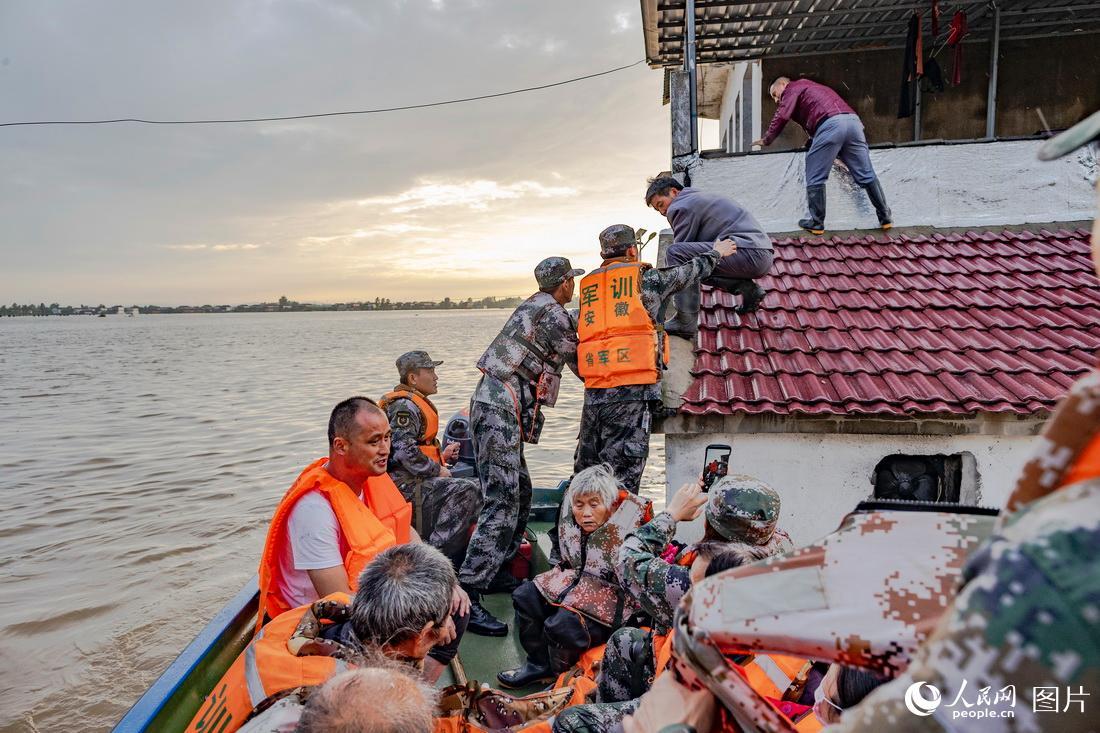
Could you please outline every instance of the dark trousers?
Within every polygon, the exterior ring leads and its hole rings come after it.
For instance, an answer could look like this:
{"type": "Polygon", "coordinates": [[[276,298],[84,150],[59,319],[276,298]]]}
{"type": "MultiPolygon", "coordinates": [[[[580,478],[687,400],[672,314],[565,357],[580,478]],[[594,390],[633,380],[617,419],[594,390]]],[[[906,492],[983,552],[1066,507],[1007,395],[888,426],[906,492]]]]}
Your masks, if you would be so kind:
{"type": "Polygon", "coordinates": [[[540,665],[550,664],[551,649],[557,652],[556,657],[570,659],[570,665],[582,654],[590,648],[606,643],[611,634],[611,629],[578,613],[548,603],[533,582],[528,580],[523,582],[512,594],[515,616],[515,621],[520,641],[532,663],[540,665]]]}
{"type": "MultiPolygon", "coordinates": [[[[774,260],[774,249],[753,249],[739,247],[735,253],[720,260],[711,275],[734,279],[753,280],[763,277],[770,271],[774,260]]],[[[669,247],[666,256],[666,262],[668,266],[683,264],[698,255],[713,249],[713,242],[677,242],[669,247]]]]}
{"type": "Polygon", "coordinates": [[[651,414],[648,402],[643,399],[599,404],[585,404],[583,408],[573,471],[574,475],[582,470],[598,464],[607,464],[613,471],[621,486],[634,494],[638,494],[641,478],[648,458],[651,429],[651,414]]]}

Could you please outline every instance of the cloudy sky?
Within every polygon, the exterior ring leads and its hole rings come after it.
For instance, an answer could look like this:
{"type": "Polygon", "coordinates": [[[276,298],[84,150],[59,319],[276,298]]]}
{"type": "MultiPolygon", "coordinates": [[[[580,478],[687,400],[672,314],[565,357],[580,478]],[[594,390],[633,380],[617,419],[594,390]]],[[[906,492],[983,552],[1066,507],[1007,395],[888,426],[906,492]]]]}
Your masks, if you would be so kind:
{"type": "MultiPolygon", "coordinates": [[[[668,167],[668,108],[660,105],[662,75],[643,64],[616,74],[544,91],[434,109],[316,120],[238,125],[153,126],[139,125],[0,127],[0,300],[73,303],[233,303],[288,298],[326,302],[382,297],[401,299],[526,294],[532,289],[531,268],[544,256],[562,253],[586,269],[597,265],[596,234],[612,222],[657,229],[664,221],[641,203],[645,177],[668,167]]],[[[247,0],[123,2],[4,0],[0,7],[0,121],[126,117],[180,119],[286,115],[414,104],[549,83],[639,61],[644,55],[637,0],[247,0]]]]}

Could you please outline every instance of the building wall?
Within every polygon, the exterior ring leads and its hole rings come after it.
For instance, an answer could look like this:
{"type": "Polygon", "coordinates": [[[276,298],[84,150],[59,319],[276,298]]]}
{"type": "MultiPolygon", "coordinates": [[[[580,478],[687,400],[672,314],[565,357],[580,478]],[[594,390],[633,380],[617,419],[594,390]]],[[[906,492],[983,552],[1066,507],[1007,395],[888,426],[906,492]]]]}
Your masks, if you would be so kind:
{"type": "MultiPolygon", "coordinates": [[[[1052,130],[1065,129],[1100,108],[1100,34],[1087,34],[1075,37],[1002,42],[998,74],[996,135],[1002,137],[1033,135],[1045,129],[1036,110],[1041,110],[1052,130]]],[[[764,127],[774,114],[775,104],[765,91],[777,76],[804,77],[827,85],[838,91],[862,118],[870,144],[913,141],[913,119],[897,119],[901,91],[902,49],[764,61],[763,70],[765,92],[762,96],[764,127]]],[[[972,37],[963,42],[962,83],[957,87],[947,86],[943,92],[922,94],[922,139],[972,139],[986,137],[986,106],[990,60],[989,44],[972,37]]],[[[807,137],[804,132],[792,122],[769,150],[801,148],[807,137]]],[[[946,48],[936,56],[947,82],[953,67],[953,50],[946,48]]]]}
{"type": "MultiPolygon", "coordinates": [[[[781,526],[789,532],[796,545],[805,545],[835,529],[841,518],[873,493],[872,474],[877,462],[890,454],[951,454],[967,452],[973,455],[978,474],[977,502],[998,507],[1004,504],[1036,439],[1032,436],[991,436],[987,435],[923,436],[777,434],[726,434],[666,434],[668,495],[700,474],[705,447],[712,442],[732,445],[731,472],[747,473],[767,482],[780,493],[783,502],[781,526]]],[[[692,526],[682,529],[679,536],[688,542],[701,536],[701,519],[692,526]]]]}
{"type": "MultiPolygon", "coordinates": [[[[1089,146],[1055,161],[1039,162],[1036,156],[1041,140],[1025,140],[902,147],[871,150],[871,159],[885,191],[897,226],[961,227],[1091,220],[1095,212],[1095,196],[1092,182],[1097,177],[1097,146],[1089,146]]],[[[693,187],[730,196],[754,214],[768,232],[794,231],[805,209],[805,156],[800,151],[780,154],[702,157],[688,168],[693,187]]],[[[827,227],[833,230],[876,228],[878,223],[866,195],[846,171],[834,170],[827,185],[827,227]]]]}

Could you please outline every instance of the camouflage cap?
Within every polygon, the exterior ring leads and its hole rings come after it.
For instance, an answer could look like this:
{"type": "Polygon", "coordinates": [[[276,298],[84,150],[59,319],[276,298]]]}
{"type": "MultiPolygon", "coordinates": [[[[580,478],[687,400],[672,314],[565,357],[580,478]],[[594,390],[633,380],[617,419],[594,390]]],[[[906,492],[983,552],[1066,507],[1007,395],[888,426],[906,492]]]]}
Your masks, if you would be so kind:
{"type": "Polygon", "coordinates": [[[437,361],[431,359],[427,351],[417,350],[404,353],[396,359],[396,364],[400,378],[403,379],[413,370],[424,368],[434,368],[444,363],[441,360],[437,361]]]}
{"type": "Polygon", "coordinates": [[[630,247],[638,245],[636,231],[628,225],[619,224],[607,227],[598,235],[601,248],[601,256],[606,258],[624,255],[630,247]]]}
{"type": "Polygon", "coordinates": [[[534,273],[540,289],[556,287],[567,279],[584,273],[583,269],[573,268],[569,260],[562,257],[548,257],[540,262],[536,267],[534,273]]]}
{"type": "Polygon", "coordinates": [[[1097,111],[1072,127],[1046,141],[1039,149],[1038,156],[1040,160],[1049,161],[1063,156],[1095,140],[1100,139],[1100,111],[1097,111]]]}
{"type": "Polygon", "coordinates": [[[770,540],[775,530],[780,511],[780,497],[769,485],[752,476],[731,474],[719,479],[711,489],[705,509],[706,522],[716,532],[728,541],[737,541],[753,545],[764,545],[770,540]]]}

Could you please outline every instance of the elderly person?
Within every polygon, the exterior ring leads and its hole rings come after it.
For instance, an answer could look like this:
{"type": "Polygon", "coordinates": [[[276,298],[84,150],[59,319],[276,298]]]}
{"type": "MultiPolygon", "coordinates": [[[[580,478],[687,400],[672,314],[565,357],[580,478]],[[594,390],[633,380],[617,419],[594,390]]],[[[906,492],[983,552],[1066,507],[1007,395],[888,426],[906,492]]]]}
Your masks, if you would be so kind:
{"type": "Polygon", "coordinates": [[[512,595],[520,643],[528,655],[524,666],[499,673],[497,678],[504,687],[513,688],[549,681],[572,666],[586,649],[606,642],[612,631],[635,613],[639,607],[624,592],[617,580],[615,566],[622,538],[648,520],[651,510],[649,502],[621,489],[614,475],[606,466],[596,465],[574,475],[564,499],[558,530],[561,561],[558,566],[521,585],[512,595]]]}
{"type": "Polygon", "coordinates": [[[753,143],[762,146],[770,145],[781,132],[789,120],[797,122],[812,139],[806,155],[805,176],[809,218],[798,221],[800,227],[814,234],[823,234],[826,205],[825,185],[834,162],[839,157],[858,185],[864,188],[876,211],[880,227],[886,229],[892,228],[892,218],[883,190],[871,163],[863,125],[857,114],[832,88],[806,79],[791,81],[788,77],[778,77],[770,87],[770,95],[777,104],[777,110],[763,138],[753,143]]]}
{"type": "Polygon", "coordinates": [[[213,726],[223,733],[234,733],[256,708],[267,709],[272,697],[279,698],[297,688],[310,688],[323,683],[349,665],[358,667],[377,666],[379,655],[420,673],[429,684],[435,681],[457,650],[465,617],[452,618],[451,601],[457,582],[451,562],[438,550],[421,542],[394,546],[378,554],[360,575],[356,597],[337,592],[313,603],[286,612],[267,624],[212,689],[220,692],[210,695],[193,720],[189,730],[204,730],[213,726]]]}
{"type": "Polygon", "coordinates": [[[313,693],[306,702],[297,729],[297,733],[429,733],[435,729],[435,719],[438,694],[432,687],[397,668],[370,668],[345,672],[335,677],[313,693]]]}

